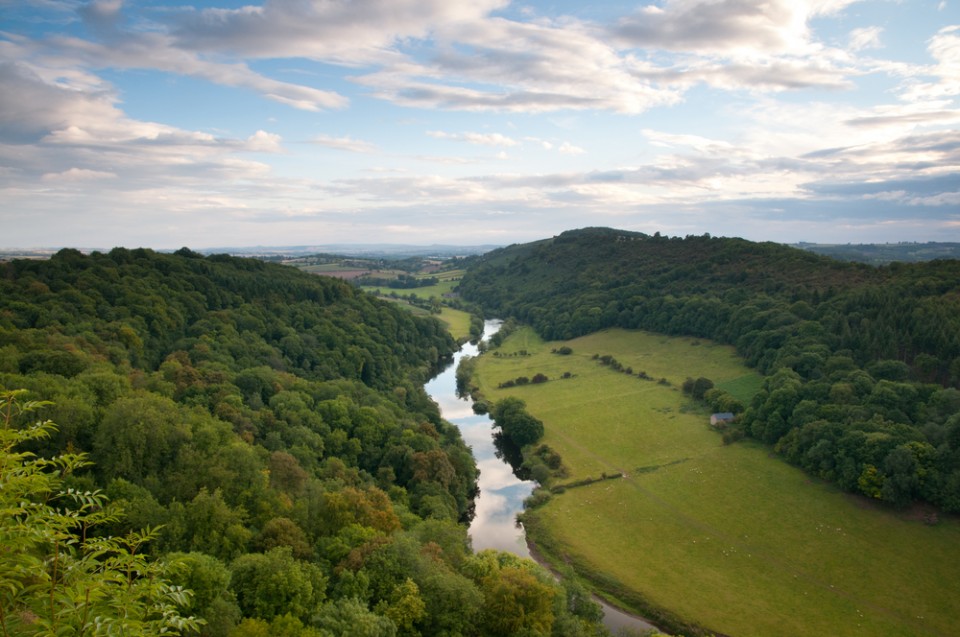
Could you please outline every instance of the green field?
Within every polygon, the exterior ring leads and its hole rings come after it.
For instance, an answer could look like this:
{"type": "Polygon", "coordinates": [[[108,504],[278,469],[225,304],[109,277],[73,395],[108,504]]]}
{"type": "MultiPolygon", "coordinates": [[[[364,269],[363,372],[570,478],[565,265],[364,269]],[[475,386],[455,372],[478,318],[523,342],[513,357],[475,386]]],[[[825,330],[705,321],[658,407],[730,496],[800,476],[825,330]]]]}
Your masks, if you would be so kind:
{"type": "Polygon", "coordinates": [[[406,296],[413,295],[419,298],[425,299],[429,299],[433,297],[441,297],[445,294],[452,292],[460,282],[455,280],[439,280],[437,284],[429,286],[404,289],[399,289],[381,286],[360,286],[364,290],[373,293],[385,296],[394,293],[399,296],[406,296]]]}
{"type": "Polygon", "coordinates": [[[468,340],[470,336],[470,313],[448,307],[442,305],[440,314],[438,318],[446,324],[448,330],[457,342],[462,342],[468,340]]]}
{"type": "Polygon", "coordinates": [[[834,635],[868,636],[955,635],[960,614],[960,590],[954,574],[960,559],[960,523],[953,517],[930,526],[906,513],[893,513],[812,479],[753,442],[724,446],[719,435],[707,428],[708,413],[688,401],[677,388],[686,377],[705,376],[743,400],[759,386],[760,377],[740,365],[731,348],[693,339],[611,330],[563,343],[544,343],[526,328],[508,338],[499,357],[482,356],[476,380],[488,401],[516,395],[546,424],[545,442],[560,452],[571,475],[565,481],[623,472],[625,478],[569,489],[527,515],[530,535],[550,558],[569,562],[623,603],[652,615],[665,609],[677,619],[730,635],[834,635]],[[607,355],[668,385],[618,373],[592,359],[593,354],[607,355]],[[552,379],[547,383],[499,390],[499,382],[540,372],[552,379]],[[565,343],[574,349],[570,357],[549,353],[565,343]],[[528,356],[504,356],[524,349],[528,356]]]}
{"type": "Polygon", "coordinates": [[[303,271],[314,274],[336,276],[341,273],[359,273],[368,270],[362,266],[350,265],[344,265],[340,263],[325,263],[321,264],[300,265],[294,266],[303,271]]]}

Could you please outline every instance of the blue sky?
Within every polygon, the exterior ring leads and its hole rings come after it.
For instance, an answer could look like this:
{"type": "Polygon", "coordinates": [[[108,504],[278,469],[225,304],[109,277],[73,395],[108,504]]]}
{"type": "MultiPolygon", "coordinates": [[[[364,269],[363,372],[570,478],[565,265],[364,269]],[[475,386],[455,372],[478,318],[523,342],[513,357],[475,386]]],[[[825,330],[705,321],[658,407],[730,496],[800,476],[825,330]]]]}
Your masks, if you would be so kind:
{"type": "Polygon", "coordinates": [[[477,0],[219,0],[156,2],[133,0],[0,0],[0,247],[207,247],[346,243],[503,244],[541,239],[575,227],[603,226],[670,235],[704,234],[784,242],[960,241],[960,2],[956,0],[654,0],[600,2],[477,0]]]}

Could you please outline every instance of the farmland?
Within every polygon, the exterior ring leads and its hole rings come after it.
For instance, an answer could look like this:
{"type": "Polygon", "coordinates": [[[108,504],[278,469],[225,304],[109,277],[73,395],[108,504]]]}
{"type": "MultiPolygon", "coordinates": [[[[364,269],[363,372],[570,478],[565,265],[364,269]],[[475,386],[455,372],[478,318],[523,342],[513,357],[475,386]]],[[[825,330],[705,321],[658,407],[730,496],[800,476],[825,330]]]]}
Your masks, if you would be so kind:
{"type": "Polygon", "coordinates": [[[566,561],[621,604],[692,634],[692,625],[734,635],[949,635],[960,612],[960,600],[942,583],[951,581],[953,564],[960,558],[960,525],[954,517],[930,526],[912,511],[896,512],[862,498],[842,493],[771,456],[769,449],[752,441],[725,446],[718,434],[707,427],[708,414],[678,390],[685,377],[704,376],[745,402],[758,387],[761,378],[739,363],[731,348],[692,338],[672,338],[643,332],[608,330],[565,342],[543,342],[531,330],[521,329],[506,340],[496,356],[482,356],[475,380],[491,403],[508,395],[521,397],[546,426],[543,442],[560,453],[569,474],[554,485],[621,473],[625,477],[567,489],[524,515],[529,536],[552,562],[566,561]],[[498,390],[503,381],[541,373],[551,381],[498,390]],[[635,372],[629,376],[598,364],[593,355],[612,355],[635,372]],[[573,350],[565,357],[551,352],[564,344],[573,350]],[[636,377],[642,370],[651,380],[636,377]]]}

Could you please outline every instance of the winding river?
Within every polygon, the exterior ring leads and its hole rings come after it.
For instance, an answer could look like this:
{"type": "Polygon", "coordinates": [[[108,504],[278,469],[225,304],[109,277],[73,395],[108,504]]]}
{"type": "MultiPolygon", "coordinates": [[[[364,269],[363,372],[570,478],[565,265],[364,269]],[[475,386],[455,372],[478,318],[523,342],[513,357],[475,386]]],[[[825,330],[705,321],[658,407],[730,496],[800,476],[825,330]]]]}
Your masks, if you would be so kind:
{"type": "MultiPolygon", "coordinates": [[[[444,419],[458,426],[467,445],[471,447],[480,472],[479,481],[480,493],[475,502],[476,514],[469,529],[473,547],[477,551],[489,548],[511,552],[522,557],[532,558],[523,529],[516,521],[516,515],[523,510],[523,503],[535,486],[534,482],[517,479],[509,463],[497,457],[493,437],[492,422],[488,415],[474,415],[470,398],[458,398],[456,384],[456,369],[462,357],[478,355],[477,345],[467,343],[455,355],[452,364],[425,385],[426,391],[439,406],[444,419]]],[[[629,627],[647,631],[656,627],[638,618],[624,613],[597,599],[604,611],[604,624],[614,635],[622,628],[629,627]]],[[[491,320],[484,324],[484,338],[489,338],[499,329],[501,321],[491,320]]]]}

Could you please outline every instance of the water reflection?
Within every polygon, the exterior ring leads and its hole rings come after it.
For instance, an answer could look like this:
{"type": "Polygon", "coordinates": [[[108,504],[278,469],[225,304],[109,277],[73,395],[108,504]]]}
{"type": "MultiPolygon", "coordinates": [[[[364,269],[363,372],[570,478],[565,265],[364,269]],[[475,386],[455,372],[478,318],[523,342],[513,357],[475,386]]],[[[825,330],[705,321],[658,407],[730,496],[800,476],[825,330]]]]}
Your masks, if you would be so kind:
{"type": "MultiPolygon", "coordinates": [[[[508,551],[524,557],[530,557],[522,528],[516,524],[516,514],[523,509],[523,502],[530,494],[535,486],[533,482],[517,478],[509,465],[499,459],[492,433],[492,420],[486,415],[478,415],[473,412],[471,399],[456,397],[456,367],[463,356],[477,356],[477,345],[467,344],[454,357],[454,363],[425,386],[427,392],[439,405],[444,419],[458,426],[465,441],[471,448],[479,469],[479,494],[475,502],[475,516],[469,528],[469,532],[474,549],[478,551],[489,548],[508,551]]],[[[484,329],[484,338],[489,338],[499,329],[500,321],[486,321],[484,329]]]]}
{"type": "MultiPolygon", "coordinates": [[[[426,391],[439,406],[444,419],[456,425],[467,445],[471,448],[479,470],[479,494],[475,500],[475,509],[469,532],[474,550],[494,549],[510,552],[522,557],[531,557],[522,527],[516,523],[516,515],[523,510],[523,502],[531,493],[535,485],[532,481],[520,479],[514,472],[522,460],[519,449],[492,431],[492,421],[489,416],[474,414],[471,399],[457,396],[456,369],[463,356],[477,356],[477,345],[467,344],[454,357],[452,364],[424,386],[426,391]]],[[[604,611],[604,623],[614,635],[624,628],[643,630],[654,629],[653,625],[613,608],[597,599],[604,611]]],[[[496,333],[500,326],[501,321],[485,321],[484,339],[496,333]]]]}
{"type": "Polygon", "coordinates": [[[499,431],[493,434],[493,442],[496,452],[496,456],[501,462],[509,465],[514,475],[523,480],[532,480],[528,467],[523,466],[523,456],[521,448],[514,443],[511,439],[503,435],[499,431]]]}

